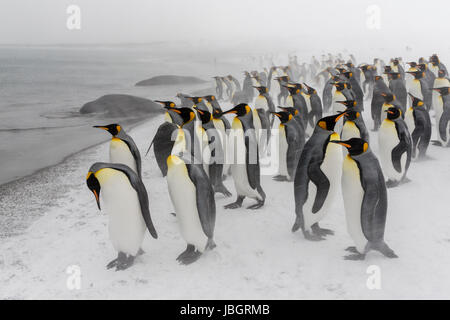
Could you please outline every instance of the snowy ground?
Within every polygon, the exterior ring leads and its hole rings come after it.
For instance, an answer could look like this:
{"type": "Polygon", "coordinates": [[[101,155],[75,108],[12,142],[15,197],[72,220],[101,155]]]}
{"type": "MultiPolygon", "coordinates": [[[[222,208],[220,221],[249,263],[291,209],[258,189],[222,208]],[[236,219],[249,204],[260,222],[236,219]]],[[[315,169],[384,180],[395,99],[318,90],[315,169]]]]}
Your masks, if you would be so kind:
{"type": "MultiPolygon", "coordinates": [[[[75,155],[56,167],[50,168],[10,186],[10,190],[3,190],[3,203],[12,215],[11,220],[24,216],[31,225],[22,232],[0,239],[0,298],[19,299],[114,299],[263,299],[346,299],[359,298],[363,299],[450,298],[448,268],[450,264],[450,212],[449,207],[450,165],[450,150],[431,146],[428,153],[434,160],[412,164],[409,175],[411,182],[398,188],[389,190],[389,207],[386,235],[386,241],[401,258],[390,260],[372,251],[364,261],[343,261],[344,249],[353,243],[346,231],[342,197],[336,198],[335,204],[321,225],[334,230],[336,234],[321,242],[307,242],[300,233],[289,232],[294,220],[293,184],[272,181],[268,175],[261,181],[268,197],[263,210],[251,211],[244,208],[233,211],[225,211],[222,206],[236,199],[217,196],[217,218],[215,238],[218,247],[190,266],[179,265],[174,258],[185,249],[175,218],[168,213],[173,211],[167,191],[166,181],[161,176],[152,153],[143,160],[143,178],[149,194],[151,214],[159,235],[158,241],[146,236],[143,247],[147,254],[137,258],[135,266],[119,273],[104,267],[116,254],[108,239],[106,215],[98,211],[93,197],[85,185],[85,175],[92,162],[108,160],[108,144],[102,144],[75,155]],[[368,277],[367,268],[372,265],[380,266],[381,274],[381,290],[369,290],[366,284],[368,277]],[[69,276],[65,271],[72,265],[80,266],[81,273],[81,289],[69,290],[66,283],[69,276]]],[[[130,131],[143,155],[162,118],[157,118],[130,131]]],[[[377,138],[372,135],[372,148],[377,151],[377,138]]],[[[225,184],[234,192],[233,182],[229,178],[225,184]]]]}

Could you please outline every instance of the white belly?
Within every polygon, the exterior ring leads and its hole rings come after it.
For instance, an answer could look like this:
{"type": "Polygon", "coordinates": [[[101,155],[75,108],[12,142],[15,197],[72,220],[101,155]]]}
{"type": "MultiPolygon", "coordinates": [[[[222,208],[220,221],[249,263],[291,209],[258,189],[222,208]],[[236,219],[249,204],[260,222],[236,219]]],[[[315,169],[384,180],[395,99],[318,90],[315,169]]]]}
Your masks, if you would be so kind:
{"type": "Polygon", "coordinates": [[[382,76],[382,78],[384,82],[386,85],[387,86],[389,87],[389,82],[388,75],[383,73],[382,76]]]}
{"type": "Polygon", "coordinates": [[[182,237],[187,243],[195,246],[198,251],[203,252],[206,247],[208,239],[203,230],[201,224],[197,208],[196,189],[190,178],[189,178],[186,166],[182,160],[176,160],[179,157],[173,157],[175,161],[169,162],[167,178],[169,193],[171,199],[175,210],[177,219],[182,237]]]}
{"type": "Polygon", "coordinates": [[[293,97],[290,95],[288,96],[287,97],[285,103],[286,107],[294,107],[293,97]]]}
{"type": "Polygon", "coordinates": [[[381,110],[381,118],[380,116],[381,121],[385,121],[383,120],[387,118],[387,110],[391,107],[395,107],[391,104],[383,103],[381,110]]]}
{"type": "Polygon", "coordinates": [[[290,178],[287,167],[287,157],[288,145],[286,137],[286,133],[285,126],[281,124],[279,127],[279,174],[287,177],[290,178]]]}
{"type": "Polygon", "coordinates": [[[359,169],[355,161],[348,156],[346,156],[344,160],[342,178],[342,191],[344,202],[344,206],[346,213],[346,218],[347,230],[354,242],[357,249],[360,253],[364,253],[365,246],[368,242],[362,230],[361,217],[362,200],[364,195],[364,191],[361,184],[359,169]]]}
{"type": "MultiPolygon", "coordinates": [[[[415,79],[413,79],[410,84],[408,89],[407,89],[409,93],[410,93],[417,98],[423,100],[423,96],[421,88],[421,84],[419,80],[415,79]]],[[[412,104],[412,99],[409,95],[408,97],[408,106],[411,106],[412,104]]]]}
{"type": "MultiPolygon", "coordinates": [[[[304,206],[305,229],[309,231],[311,226],[322,219],[328,211],[328,209],[340,187],[341,174],[342,170],[342,153],[341,149],[342,147],[334,143],[329,143],[326,149],[326,155],[320,167],[323,172],[327,177],[330,183],[330,188],[328,194],[322,207],[317,213],[313,214],[312,209],[317,192],[317,189],[313,182],[310,181],[308,187],[308,198],[304,206]]],[[[330,140],[339,140],[339,136],[337,133],[333,133],[330,140]]]]}
{"type": "Polygon", "coordinates": [[[346,99],[344,95],[340,91],[336,91],[334,95],[333,94],[332,102],[333,110],[334,114],[345,111],[346,109],[345,105],[343,105],[339,103],[336,102],[339,101],[346,101],[346,99]]]}
{"type": "Polygon", "coordinates": [[[392,150],[398,145],[400,141],[398,137],[394,122],[387,119],[383,121],[379,131],[379,151],[380,161],[384,174],[389,180],[398,181],[402,179],[404,173],[406,162],[407,157],[406,152],[402,155],[401,160],[401,172],[396,171],[393,165],[392,158],[392,150]]]}
{"type": "Polygon", "coordinates": [[[110,162],[113,163],[117,163],[124,164],[128,166],[137,173],[136,162],[127,144],[123,141],[117,138],[113,138],[110,143],[110,162]]]}
{"type": "Polygon", "coordinates": [[[260,95],[256,97],[255,102],[255,109],[262,109],[267,112],[269,109],[267,101],[265,97],[260,95]]]}
{"type": "Polygon", "coordinates": [[[123,252],[127,254],[135,256],[140,248],[145,232],[146,227],[142,215],[139,201],[137,193],[130,183],[127,176],[122,172],[112,169],[102,169],[96,175],[101,183],[101,192],[102,204],[109,218],[109,224],[108,226],[110,239],[115,249],[119,252],[123,252]]]}
{"type": "Polygon", "coordinates": [[[415,127],[414,119],[413,110],[412,108],[408,108],[405,114],[405,122],[407,126],[410,133],[411,133],[414,131],[415,127]]]}

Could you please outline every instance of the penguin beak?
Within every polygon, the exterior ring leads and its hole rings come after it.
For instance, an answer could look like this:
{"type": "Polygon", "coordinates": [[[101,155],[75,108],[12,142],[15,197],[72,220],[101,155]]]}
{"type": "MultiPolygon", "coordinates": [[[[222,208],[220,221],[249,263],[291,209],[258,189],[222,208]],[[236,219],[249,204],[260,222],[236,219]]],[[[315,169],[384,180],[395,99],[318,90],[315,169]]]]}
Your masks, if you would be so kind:
{"type": "Polygon", "coordinates": [[[104,126],[93,126],[93,128],[99,128],[104,130],[109,131],[109,128],[104,126]]]}
{"type": "Polygon", "coordinates": [[[343,113],[339,114],[340,115],[336,117],[335,121],[336,123],[340,120],[339,119],[348,114],[347,112],[341,112],[343,113]]]}
{"type": "MultiPolygon", "coordinates": [[[[275,115],[279,117],[280,119],[281,117],[281,115],[279,113],[275,112],[270,112],[270,113],[275,115]]],[[[281,107],[280,106],[280,108],[281,108],[281,107]]]]}
{"type": "Polygon", "coordinates": [[[335,101],[338,103],[345,105],[346,103],[346,101],[335,101]]]}
{"type": "Polygon", "coordinates": [[[347,148],[351,148],[351,145],[348,144],[342,141],[333,140],[331,141],[330,142],[338,144],[343,146],[347,148]]]}
{"type": "Polygon", "coordinates": [[[100,185],[98,181],[93,172],[88,172],[86,179],[87,184],[88,188],[92,191],[95,197],[99,210],[101,210],[99,195],[100,193],[100,185]]]}
{"type": "Polygon", "coordinates": [[[231,109],[227,111],[222,112],[222,114],[227,114],[232,113],[237,114],[237,109],[236,111],[233,107],[233,109],[231,109]]]}

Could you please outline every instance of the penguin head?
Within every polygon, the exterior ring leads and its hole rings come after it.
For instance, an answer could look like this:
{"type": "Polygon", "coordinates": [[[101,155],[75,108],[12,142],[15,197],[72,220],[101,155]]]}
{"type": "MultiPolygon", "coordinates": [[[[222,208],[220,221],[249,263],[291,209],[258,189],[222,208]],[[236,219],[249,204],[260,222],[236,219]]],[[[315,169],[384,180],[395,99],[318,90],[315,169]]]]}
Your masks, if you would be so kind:
{"type": "Polygon", "coordinates": [[[428,63],[427,62],[424,57],[420,57],[418,61],[420,64],[424,63],[428,63]]]}
{"type": "Polygon", "coordinates": [[[362,154],[367,151],[369,147],[368,143],[364,140],[360,138],[351,138],[351,139],[344,141],[333,140],[329,142],[339,144],[347,148],[348,151],[350,156],[356,156],[362,154]]]}
{"type": "Polygon", "coordinates": [[[258,91],[260,95],[262,95],[266,93],[268,93],[268,88],[264,86],[254,86],[254,89],[255,87],[258,91]]]}
{"type": "Polygon", "coordinates": [[[355,100],[348,100],[346,101],[336,101],[336,102],[346,106],[348,108],[352,108],[356,107],[357,103],[355,100]]]}
{"type": "Polygon", "coordinates": [[[278,77],[274,79],[281,83],[282,82],[287,82],[289,81],[289,77],[287,76],[280,76],[282,77],[278,77]]]}
{"type": "Polygon", "coordinates": [[[155,102],[162,104],[164,108],[174,108],[176,106],[174,102],[170,101],[163,101],[155,100],[155,102]]]}
{"type": "Polygon", "coordinates": [[[291,95],[296,95],[300,93],[300,88],[297,87],[292,85],[281,85],[284,87],[288,90],[291,95]]]}
{"type": "Polygon", "coordinates": [[[341,118],[347,114],[347,111],[334,115],[325,117],[321,119],[317,122],[317,126],[324,130],[331,131],[333,131],[336,124],[339,120],[341,118]]]}
{"type": "Polygon", "coordinates": [[[188,123],[195,119],[195,115],[194,111],[190,108],[182,107],[184,108],[168,108],[166,109],[171,110],[176,113],[180,116],[183,122],[182,126],[183,126],[188,123]]]}
{"type": "Polygon", "coordinates": [[[419,70],[414,70],[416,71],[406,71],[406,73],[408,73],[414,76],[415,79],[420,79],[424,76],[423,71],[419,70]]]}
{"type": "Polygon", "coordinates": [[[400,118],[401,116],[401,110],[398,108],[394,107],[390,107],[385,111],[387,114],[387,119],[391,120],[395,120],[400,118]]]}
{"type": "Polygon", "coordinates": [[[408,93],[412,100],[412,107],[422,107],[424,104],[424,102],[420,99],[416,97],[410,93],[408,93]]]}
{"type": "Polygon", "coordinates": [[[98,180],[95,176],[95,172],[93,168],[95,166],[92,166],[89,171],[86,178],[86,182],[88,187],[94,195],[98,206],[99,210],[101,210],[100,203],[100,198],[99,200],[100,192],[100,188],[101,190],[100,184],[98,180]]]}
{"type": "Polygon", "coordinates": [[[398,66],[400,61],[399,60],[398,58],[394,58],[392,62],[394,66],[398,66]]]}
{"type": "Polygon", "coordinates": [[[445,71],[443,69],[439,69],[438,72],[438,77],[440,78],[444,78],[445,76],[445,71]]]}
{"type": "Polygon", "coordinates": [[[395,95],[392,95],[394,94],[387,92],[389,93],[384,92],[382,93],[381,94],[381,95],[384,99],[385,103],[389,104],[395,100],[395,95]]]}
{"type": "Polygon", "coordinates": [[[201,97],[186,97],[193,102],[195,104],[197,104],[203,101],[203,98],[201,97]]]}
{"type": "Polygon", "coordinates": [[[107,131],[113,136],[117,136],[122,130],[121,126],[117,124],[108,124],[110,125],[102,126],[94,126],[94,128],[99,128],[107,131]]]}
{"type": "Polygon", "coordinates": [[[223,114],[233,113],[236,114],[237,117],[241,117],[246,115],[251,112],[251,108],[247,105],[249,104],[242,103],[238,105],[237,105],[233,108],[227,111],[223,112],[223,114]]]}
{"type": "Polygon", "coordinates": [[[346,65],[348,68],[353,68],[354,66],[352,62],[347,62],[346,65]]]}
{"type": "Polygon", "coordinates": [[[382,79],[382,77],[378,75],[376,75],[375,77],[374,75],[374,80],[377,81],[383,80],[382,79]]]}
{"type": "Polygon", "coordinates": [[[339,82],[341,80],[339,76],[337,75],[332,75],[331,78],[332,81],[335,82],[339,82]]]}
{"type": "Polygon", "coordinates": [[[419,70],[424,72],[425,71],[427,70],[427,65],[424,63],[420,63],[416,66],[418,66],[419,70]]]}
{"type": "Polygon", "coordinates": [[[309,95],[316,94],[317,92],[315,88],[309,86],[305,83],[302,84],[306,87],[307,91],[307,92],[309,95]]]}
{"type": "Polygon", "coordinates": [[[391,79],[399,79],[400,77],[400,73],[398,72],[389,72],[388,74],[391,79]]]}
{"type": "Polygon", "coordinates": [[[349,71],[344,72],[342,73],[347,79],[351,79],[353,76],[353,72],[349,71]]]}
{"type": "Polygon", "coordinates": [[[450,87],[441,87],[439,88],[434,88],[431,90],[437,91],[440,95],[445,96],[449,94],[450,92],[450,87]]]}
{"type": "Polygon", "coordinates": [[[206,124],[212,120],[212,115],[209,111],[203,110],[201,110],[196,107],[194,107],[198,113],[199,115],[200,121],[201,119],[202,124],[206,124]]]}
{"type": "Polygon", "coordinates": [[[435,66],[439,64],[440,62],[440,61],[437,55],[435,54],[433,54],[430,58],[430,62],[435,66]]]}
{"type": "Polygon", "coordinates": [[[293,115],[289,112],[285,111],[280,111],[282,112],[270,112],[273,114],[278,117],[281,123],[286,123],[293,119],[293,115]]]}
{"type": "Polygon", "coordinates": [[[339,81],[341,82],[337,82],[333,83],[336,88],[337,91],[343,91],[346,87],[347,89],[347,84],[345,82],[339,81]]]}
{"type": "Polygon", "coordinates": [[[347,110],[346,113],[345,119],[348,120],[353,121],[360,117],[361,115],[360,113],[354,110],[347,110]]]}
{"type": "Polygon", "coordinates": [[[296,108],[292,107],[284,107],[278,106],[278,108],[286,112],[289,112],[291,115],[295,116],[299,114],[299,112],[296,108]]]}
{"type": "Polygon", "coordinates": [[[390,66],[385,66],[384,69],[384,73],[387,74],[391,72],[392,71],[392,67],[390,66]]]}
{"type": "Polygon", "coordinates": [[[417,63],[415,62],[406,62],[406,64],[410,65],[411,68],[416,68],[417,67],[417,63]]]}
{"type": "Polygon", "coordinates": [[[207,101],[211,103],[212,101],[216,100],[216,97],[213,95],[208,95],[204,97],[207,101]]]}
{"type": "Polygon", "coordinates": [[[227,78],[227,79],[231,81],[233,78],[233,76],[231,75],[229,75],[225,77],[227,78]]]}

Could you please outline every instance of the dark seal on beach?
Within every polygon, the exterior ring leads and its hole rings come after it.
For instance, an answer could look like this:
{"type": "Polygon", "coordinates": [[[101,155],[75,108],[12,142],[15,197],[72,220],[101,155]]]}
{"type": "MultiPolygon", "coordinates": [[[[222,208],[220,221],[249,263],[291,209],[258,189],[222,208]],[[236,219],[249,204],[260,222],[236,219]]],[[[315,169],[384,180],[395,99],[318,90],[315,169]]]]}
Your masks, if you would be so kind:
{"type": "Polygon", "coordinates": [[[101,113],[105,113],[109,116],[114,117],[125,117],[155,113],[162,113],[164,110],[161,105],[150,100],[143,98],[130,95],[118,94],[109,94],[87,103],[82,106],[80,110],[80,114],[101,113]]]}
{"type": "Polygon", "coordinates": [[[206,81],[195,77],[189,76],[164,75],[160,76],[158,76],[138,82],[135,86],[150,86],[167,85],[194,84],[198,84],[205,83],[206,81]]]}

